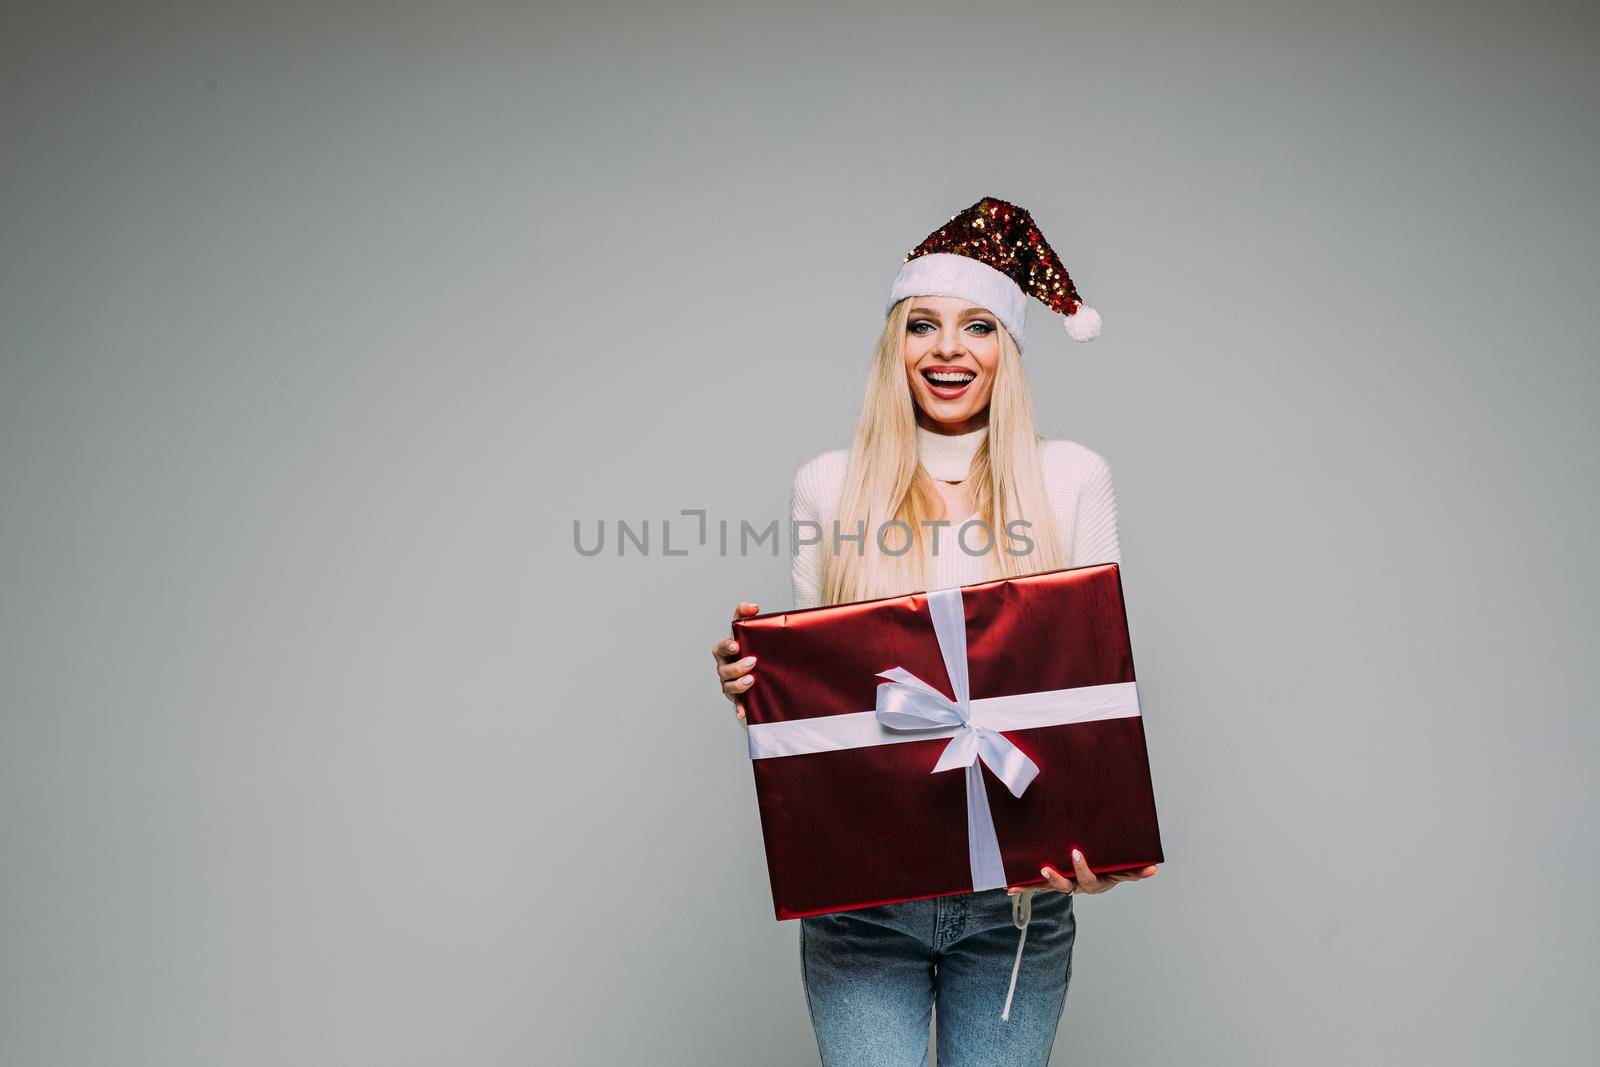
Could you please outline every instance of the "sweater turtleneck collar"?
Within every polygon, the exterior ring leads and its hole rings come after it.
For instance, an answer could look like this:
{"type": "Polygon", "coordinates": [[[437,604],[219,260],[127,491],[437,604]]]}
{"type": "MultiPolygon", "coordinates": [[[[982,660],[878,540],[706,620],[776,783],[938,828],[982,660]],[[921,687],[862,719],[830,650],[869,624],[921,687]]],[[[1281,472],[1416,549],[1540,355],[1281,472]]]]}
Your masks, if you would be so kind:
{"type": "Polygon", "coordinates": [[[950,435],[933,432],[917,424],[916,431],[919,459],[932,478],[943,481],[956,482],[965,480],[969,473],[972,461],[979,447],[986,438],[988,426],[982,426],[975,430],[964,434],[950,435]]]}

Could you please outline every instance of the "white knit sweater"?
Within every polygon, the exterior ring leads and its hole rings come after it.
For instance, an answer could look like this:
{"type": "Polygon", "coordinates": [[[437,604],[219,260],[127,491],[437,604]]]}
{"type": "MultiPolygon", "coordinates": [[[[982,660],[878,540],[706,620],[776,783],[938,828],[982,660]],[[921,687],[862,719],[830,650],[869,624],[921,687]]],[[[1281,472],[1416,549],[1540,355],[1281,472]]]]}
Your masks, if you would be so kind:
{"type": "MultiPolygon", "coordinates": [[[[1040,441],[1040,465],[1052,517],[1069,567],[1120,561],[1114,488],[1106,462],[1089,448],[1067,439],[1040,441]]],[[[801,546],[793,557],[791,579],[794,608],[819,606],[824,553],[829,550],[849,452],[841,448],[818,455],[801,467],[792,483],[791,518],[816,522],[823,533],[819,544],[801,546]]],[[[965,585],[998,577],[991,558],[965,553],[954,541],[959,523],[938,530],[939,552],[934,552],[924,530],[929,572],[929,589],[965,585]]],[[[964,477],[987,432],[986,427],[961,435],[939,434],[917,427],[919,458],[932,476],[956,481],[964,477]]],[[[983,537],[973,531],[967,543],[978,548],[983,537]]],[[[854,542],[844,542],[841,551],[856,551],[854,542]]]]}

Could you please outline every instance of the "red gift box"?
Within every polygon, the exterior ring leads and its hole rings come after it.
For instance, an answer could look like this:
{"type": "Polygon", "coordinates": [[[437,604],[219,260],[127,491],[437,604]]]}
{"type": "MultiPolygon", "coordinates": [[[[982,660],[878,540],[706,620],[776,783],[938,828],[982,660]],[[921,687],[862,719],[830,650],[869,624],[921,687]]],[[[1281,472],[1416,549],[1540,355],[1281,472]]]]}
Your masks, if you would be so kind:
{"type": "Polygon", "coordinates": [[[757,682],[743,699],[776,917],[782,919],[1014,885],[1042,885],[1041,866],[1072,872],[1071,849],[1077,847],[1097,874],[1163,862],[1118,566],[1102,564],[859,602],[751,616],[732,623],[741,654],[757,656],[757,682]]]}

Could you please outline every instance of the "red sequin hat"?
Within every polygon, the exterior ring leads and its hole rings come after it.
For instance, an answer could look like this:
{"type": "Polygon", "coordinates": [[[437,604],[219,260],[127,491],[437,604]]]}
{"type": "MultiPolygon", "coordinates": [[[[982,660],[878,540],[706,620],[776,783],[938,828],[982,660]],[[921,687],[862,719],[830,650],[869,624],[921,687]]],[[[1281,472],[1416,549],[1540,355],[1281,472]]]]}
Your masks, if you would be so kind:
{"type": "Polygon", "coordinates": [[[1008,329],[1020,350],[1023,346],[1027,297],[1031,295],[1064,317],[1065,330],[1073,340],[1088,342],[1100,335],[1101,319],[1097,312],[1083,304],[1065,268],[1026,210],[998,198],[986,197],[953,217],[907,254],[892,287],[885,313],[906,296],[941,295],[968,298],[993,312],[1008,329]]]}

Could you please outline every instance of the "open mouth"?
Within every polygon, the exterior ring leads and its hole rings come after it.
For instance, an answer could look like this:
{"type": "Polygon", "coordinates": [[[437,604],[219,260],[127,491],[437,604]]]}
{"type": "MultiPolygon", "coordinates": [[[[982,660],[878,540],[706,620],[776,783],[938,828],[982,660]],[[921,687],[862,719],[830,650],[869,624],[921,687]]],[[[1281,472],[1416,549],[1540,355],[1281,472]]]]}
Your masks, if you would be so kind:
{"type": "Polygon", "coordinates": [[[943,399],[955,399],[962,395],[976,378],[976,372],[963,368],[928,368],[921,372],[934,395],[943,399]]]}

